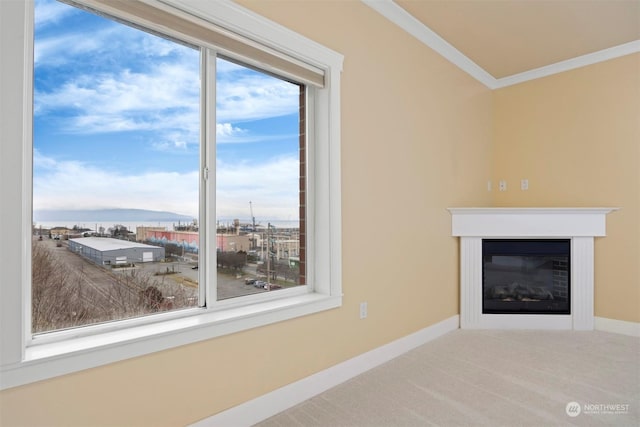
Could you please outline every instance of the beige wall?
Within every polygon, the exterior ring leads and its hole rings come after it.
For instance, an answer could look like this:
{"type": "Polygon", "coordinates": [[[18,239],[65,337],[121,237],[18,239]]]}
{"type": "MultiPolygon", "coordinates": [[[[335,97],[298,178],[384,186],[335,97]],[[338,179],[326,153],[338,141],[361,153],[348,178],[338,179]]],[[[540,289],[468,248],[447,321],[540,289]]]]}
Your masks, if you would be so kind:
{"type": "Polygon", "coordinates": [[[490,174],[492,121],[490,91],[360,2],[280,2],[242,1],[248,7],[345,55],[342,83],[343,266],[344,307],[314,315],[12,389],[0,393],[0,425],[182,425],[206,417],[457,314],[458,310],[458,241],[450,236],[449,206],[489,205],[490,196],[485,187],[490,174]],[[369,318],[359,320],[359,302],[368,301],[369,318]]]}
{"type": "Polygon", "coordinates": [[[596,239],[596,316],[640,322],[640,56],[633,55],[492,92],[359,2],[266,2],[251,0],[240,3],[345,55],[342,85],[343,270],[344,307],[338,309],[0,392],[0,425],[181,425],[206,417],[321,370],[458,313],[457,241],[450,234],[449,206],[616,206],[623,209],[608,216],[608,237],[596,239]],[[486,179],[509,181],[508,192],[486,192],[486,179]],[[369,302],[369,318],[358,320],[358,303],[369,302]],[[529,191],[518,190],[521,178],[529,179],[529,191]]]}
{"type": "Polygon", "coordinates": [[[635,54],[503,89],[494,92],[494,135],[493,182],[503,179],[508,183],[506,192],[493,191],[495,206],[610,206],[622,209],[607,216],[607,237],[595,239],[595,316],[636,322],[640,322],[640,54],[635,54]],[[529,191],[520,191],[520,181],[523,177],[529,180],[529,191]]]}

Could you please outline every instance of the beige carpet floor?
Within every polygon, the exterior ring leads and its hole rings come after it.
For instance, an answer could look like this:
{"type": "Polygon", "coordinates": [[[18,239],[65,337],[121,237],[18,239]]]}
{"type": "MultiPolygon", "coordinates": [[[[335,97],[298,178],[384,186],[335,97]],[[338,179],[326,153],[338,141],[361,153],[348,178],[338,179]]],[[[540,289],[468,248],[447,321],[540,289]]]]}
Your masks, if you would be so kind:
{"type": "Polygon", "coordinates": [[[505,426],[640,426],[640,338],[602,332],[546,331],[481,331],[457,330],[422,346],[325,392],[261,423],[259,427],[294,426],[505,426]]]}

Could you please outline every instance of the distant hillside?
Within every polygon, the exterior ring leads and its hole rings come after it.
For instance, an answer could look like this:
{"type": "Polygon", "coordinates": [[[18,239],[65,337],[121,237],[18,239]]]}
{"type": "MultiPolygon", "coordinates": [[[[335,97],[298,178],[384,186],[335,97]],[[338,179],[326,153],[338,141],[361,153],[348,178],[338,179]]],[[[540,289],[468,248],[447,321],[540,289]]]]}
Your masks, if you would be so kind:
{"type": "Polygon", "coordinates": [[[138,221],[157,222],[170,222],[172,221],[189,222],[193,221],[193,217],[164,211],[156,211],[140,209],[103,209],[99,210],[34,210],[34,221],[46,222],[59,221],[70,222],[74,221],[81,222],[93,222],[97,221],[112,222],[134,222],[138,221]]]}

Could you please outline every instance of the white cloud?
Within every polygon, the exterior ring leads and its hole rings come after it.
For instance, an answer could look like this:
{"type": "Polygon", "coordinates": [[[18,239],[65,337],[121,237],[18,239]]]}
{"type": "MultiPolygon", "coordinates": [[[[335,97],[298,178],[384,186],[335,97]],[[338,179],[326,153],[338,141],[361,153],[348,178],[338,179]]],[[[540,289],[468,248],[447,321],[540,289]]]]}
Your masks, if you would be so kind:
{"type": "Polygon", "coordinates": [[[104,74],[93,76],[87,74],[78,76],[75,80],[70,80],[55,93],[40,95],[40,101],[43,107],[56,108],[72,107],[97,113],[116,114],[141,111],[159,111],[167,109],[186,108],[198,110],[199,106],[199,76],[196,70],[183,64],[161,64],[149,74],[133,72],[127,69],[115,74],[104,74]]]}
{"type": "Polygon", "coordinates": [[[258,135],[252,135],[250,131],[233,125],[232,123],[216,123],[216,143],[220,144],[237,143],[242,143],[262,141],[266,139],[258,135]]]}
{"type": "Polygon", "coordinates": [[[50,24],[57,23],[65,17],[76,12],[77,9],[75,9],[67,5],[54,1],[48,1],[40,0],[35,2],[35,24],[38,28],[50,24]]]}
{"type": "Polygon", "coordinates": [[[258,164],[244,162],[240,163],[227,163],[217,160],[216,182],[218,186],[217,193],[217,216],[225,218],[249,218],[248,202],[252,201],[254,206],[256,218],[260,221],[275,220],[294,220],[298,218],[299,194],[299,159],[292,157],[281,157],[258,164]]]}
{"type": "MultiPolygon", "coordinates": [[[[48,93],[36,93],[35,99],[36,113],[40,115],[53,111],[73,110],[73,114],[61,119],[60,128],[68,132],[86,134],[139,130],[181,129],[197,135],[199,130],[199,75],[197,71],[182,64],[162,64],[149,74],[136,73],[126,69],[117,74],[103,74],[95,76],[80,75],[61,86],[55,91],[48,93]]],[[[193,142],[198,143],[197,137],[193,142]]]]}
{"type": "MultiPolygon", "coordinates": [[[[39,115],[55,113],[63,131],[84,134],[141,130],[183,129],[197,136],[199,119],[200,63],[198,51],[117,23],[88,34],[70,27],[52,36],[36,38],[35,51],[37,68],[43,73],[58,69],[58,86],[51,90],[39,89],[35,97],[35,113],[39,115]]],[[[237,126],[237,122],[264,119],[297,113],[298,109],[299,88],[295,85],[223,60],[217,60],[216,117],[220,124],[216,130],[221,142],[241,142],[249,136],[237,126]]]]}
{"type": "Polygon", "coordinates": [[[235,127],[230,123],[216,123],[216,136],[219,138],[231,137],[240,134],[247,132],[241,128],[235,127]]]}
{"type": "Polygon", "coordinates": [[[221,122],[232,122],[261,119],[286,115],[296,113],[299,109],[299,89],[296,85],[265,75],[253,75],[249,76],[237,76],[233,79],[229,76],[219,79],[217,86],[217,119],[221,122]]]}
{"type": "Polygon", "coordinates": [[[174,150],[184,151],[188,149],[190,145],[198,144],[198,136],[187,132],[175,131],[157,135],[157,139],[152,143],[152,147],[160,151],[176,151],[174,150]]]}
{"type": "Polygon", "coordinates": [[[101,45],[101,33],[97,32],[93,37],[82,37],[81,35],[71,34],[54,37],[50,37],[42,40],[36,40],[34,47],[34,63],[36,68],[46,65],[59,65],[67,63],[73,55],[83,54],[96,51],[101,45]]]}
{"type": "Polygon", "coordinates": [[[155,171],[141,172],[134,170],[129,174],[104,170],[79,161],[59,161],[43,156],[37,152],[34,155],[34,210],[65,209],[136,208],[141,209],[164,210],[187,215],[196,215],[198,210],[198,171],[183,173],[155,171]]]}
{"type": "MultiPolygon", "coordinates": [[[[64,20],[56,30],[36,37],[35,49],[37,90],[34,96],[36,116],[55,115],[59,130],[70,133],[89,134],[138,130],[181,131],[183,143],[197,143],[199,131],[200,85],[200,60],[198,51],[168,40],[116,23],[100,26],[89,33],[64,20]],[[47,86],[52,82],[57,82],[54,87],[47,86]]],[[[62,6],[62,10],[78,11],[74,7],[62,6]]]]}
{"type": "MultiPolygon", "coordinates": [[[[44,156],[36,150],[34,154],[34,210],[57,210],[117,208],[132,208],[168,211],[187,215],[196,216],[198,211],[198,170],[184,173],[157,171],[141,172],[133,169],[129,174],[102,169],[80,161],[60,161],[44,156]]],[[[248,220],[250,216],[248,206],[249,201],[253,202],[257,221],[264,223],[270,220],[296,220],[298,213],[298,184],[299,162],[295,157],[282,157],[257,164],[243,163],[224,163],[218,160],[216,175],[217,191],[216,204],[218,217],[248,220]]]]}
{"type": "Polygon", "coordinates": [[[234,126],[230,123],[216,124],[216,144],[237,144],[263,142],[289,140],[297,140],[299,134],[272,134],[268,135],[252,132],[249,130],[234,126]]]}
{"type": "Polygon", "coordinates": [[[49,65],[58,66],[62,64],[76,64],[80,66],[94,66],[101,61],[110,61],[117,66],[119,62],[132,60],[139,61],[144,58],[166,58],[171,57],[180,59],[186,56],[197,54],[195,49],[187,48],[182,44],[121,24],[105,19],[89,32],[76,27],[73,21],[63,21],[72,14],[91,14],[77,8],[56,2],[37,2],[35,19],[36,33],[34,48],[34,58],[36,67],[49,65]],[[44,31],[50,24],[59,24],[55,31],[44,31]],[[79,54],[84,56],[79,62],[79,54]]]}

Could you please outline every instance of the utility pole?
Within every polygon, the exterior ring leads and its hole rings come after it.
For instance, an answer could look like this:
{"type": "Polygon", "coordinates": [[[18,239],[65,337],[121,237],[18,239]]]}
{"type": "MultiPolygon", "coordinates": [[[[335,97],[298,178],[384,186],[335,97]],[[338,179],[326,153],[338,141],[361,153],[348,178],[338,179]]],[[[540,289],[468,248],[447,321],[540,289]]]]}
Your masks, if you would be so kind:
{"type": "Polygon", "coordinates": [[[256,244],[256,239],[255,235],[256,231],[255,217],[253,212],[252,203],[253,202],[249,201],[251,217],[252,221],[252,238],[250,239],[251,243],[251,248],[249,249],[255,250],[257,245],[256,244]]]}
{"type": "Polygon", "coordinates": [[[274,247],[276,242],[276,238],[272,233],[272,229],[277,228],[269,223],[268,222],[267,231],[267,274],[268,278],[267,282],[270,283],[270,279],[277,280],[277,274],[275,254],[276,254],[274,247]]]}
{"type": "Polygon", "coordinates": [[[267,232],[267,284],[269,284],[271,279],[271,225],[272,224],[268,223],[267,232]]]}

